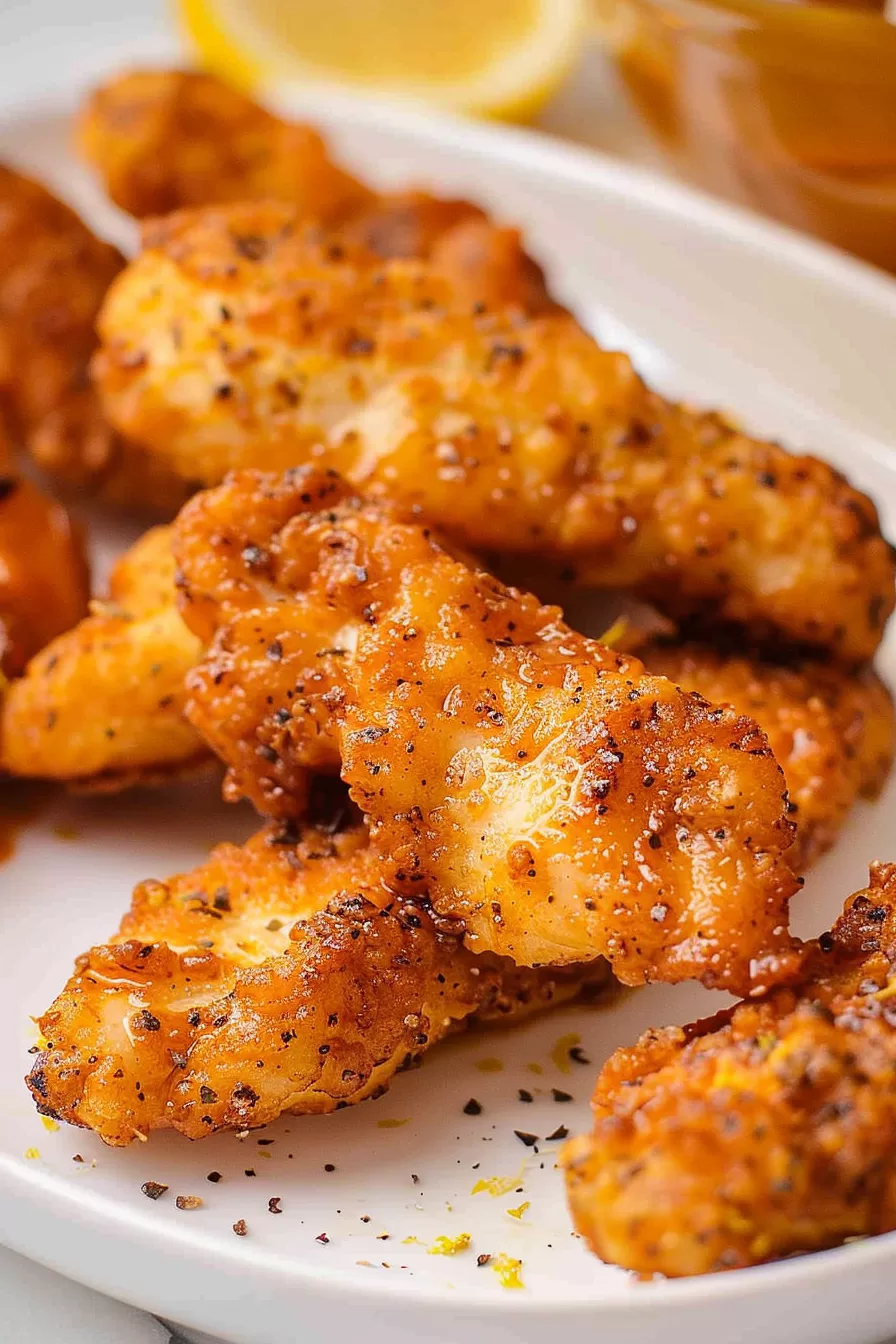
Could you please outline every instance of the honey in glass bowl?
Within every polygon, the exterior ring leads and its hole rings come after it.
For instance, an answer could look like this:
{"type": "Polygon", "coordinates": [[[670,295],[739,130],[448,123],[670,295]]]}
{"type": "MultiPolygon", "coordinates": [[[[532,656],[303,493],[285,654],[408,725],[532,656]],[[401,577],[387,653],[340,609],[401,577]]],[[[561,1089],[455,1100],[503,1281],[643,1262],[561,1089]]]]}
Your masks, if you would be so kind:
{"type": "Polygon", "coordinates": [[[596,0],[600,25],[624,79],[645,120],[680,172],[708,189],[765,211],[896,273],[896,28],[861,0],[835,7],[773,0],[596,0]]]}

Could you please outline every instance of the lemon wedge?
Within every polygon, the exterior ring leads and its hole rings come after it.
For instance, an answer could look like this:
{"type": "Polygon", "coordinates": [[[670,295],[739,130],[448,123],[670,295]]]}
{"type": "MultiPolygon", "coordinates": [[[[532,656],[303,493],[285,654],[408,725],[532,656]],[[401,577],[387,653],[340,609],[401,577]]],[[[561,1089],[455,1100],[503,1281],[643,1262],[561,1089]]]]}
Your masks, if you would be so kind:
{"type": "Polygon", "coordinates": [[[337,84],[483,116],[520,120],[531,118],[559,86],[579,51],[588,0],[327,0],[322,4],[317,0],[176,0],[181,23],[202,64],[248,91],[300,81],[337,84]]]}

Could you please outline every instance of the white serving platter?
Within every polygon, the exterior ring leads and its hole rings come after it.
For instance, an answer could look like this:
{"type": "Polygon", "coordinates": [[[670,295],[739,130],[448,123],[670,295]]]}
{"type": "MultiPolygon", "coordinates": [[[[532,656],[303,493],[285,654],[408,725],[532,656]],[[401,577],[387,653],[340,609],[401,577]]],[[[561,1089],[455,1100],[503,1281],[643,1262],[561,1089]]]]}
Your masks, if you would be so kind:
{"type": "MultiPolygon", "coordinates": [[[[551,1142],[524,1149],[514,1129],[546,1135],[562,1122],[572,1130],[588,1125],[587,1098],[602,1058],[649,1024],[706,1014],[719,1002],[694,987],[627,994],[606,1007],[569,1009],[520,1030],[463,1038],[433,1052],[420,1071],[401,1077],[384,1100],[333,1116],[282,1121],[260,1136],[218,1136],[195,1146],[169,1134],[114,1152],[82,1131],[45,1129],[22,1085],[35,1033],[30,1018],[46,1007],[68,974],[74,955],[113,932],[137,879],[164,876],[199,861],[213,842],[248,835],[253,818],[216,800],[214,789],[186,788],[112,799],[59,801],[20,836],[15,856],[0,868],[0,937],[4,951],[0,1008],[0,1242],[95,1288],[233,1344],[310,1344],[351,1337],[373,1344],[546,1344],[562,1334],[567,1344],[603,1339],[618,1344],[786,1341],[790,1344],[870,1344],[890,1331],[896,1314],[896,1238],[887,1237],[761,1269],[688,1282],[640,1284],[594,1260],[571,1231],[551,1142]],[[508,1290],[477,1255],[521,1258],[524,1289],[508,1290]],[[472,1251],[452,1257],[428,1255],[427,1242],[471,1232],[472,1251]],[[520,1174],[502,1199],[471,1191],[482,1177],[520,1174]],[[570,1063],[558,1041],[578,1036],[591,1067],[570,1063]],[[170,1186],[168,1197],[154,1204],[139,1189],[148,1178],[170,1186]],[[177,1212],[173,1196],[201,1194],[202,1209],[177,1212]],[[555,1103],[552,1086],[574,1094],[574,1102],[555,1103]],[[481,1116],[463,1114],[470,1096],[482,1103],[481,1116]],[[230,1230],[239,1217],[250,1226],[245,1239],[230,1230]],[[282,1216],[268,1213],[269,1197],[282,1198],[282,1216]],[[519,1101],[519,1087],[537,1094],[533,1104],[519,1101]]],[[[887,439],[896,424],[896,283],[841,255],[659,179],[530,133],[488,128],[321,93],[289,100],[294,111],[326,126],[343,156],[370,178],[462,193],[523,224],[555,287],[603,340],[624,346],[662,389],[728,408],[752,428],[825,455],[872,493],[896,535],[896,457],[887,439]]],[[[127,245],[132,230],[100,197],[70,154],[68,117],[84,79],[158,48],[125,23],[123,39],[105,3],[99,36],[119,32],[108,50],[75,34],[71,46],[84,60],[60,61],[57,39],[43,69],[33,34],[1,51],[0,154],[53,184],[106,233],[127,245]]],[[[795,906],[799,932],[819,931],[865,877],[869,859],[896,857],[893,785],[876,805],[858,807],[836,851],[815,869],[795,906]]],[[[126,527],[96,529],[101,562],[128,538],[126,527]]],[[[896,640],[888,639],[880,667],[896,681],[896,640]]]]}

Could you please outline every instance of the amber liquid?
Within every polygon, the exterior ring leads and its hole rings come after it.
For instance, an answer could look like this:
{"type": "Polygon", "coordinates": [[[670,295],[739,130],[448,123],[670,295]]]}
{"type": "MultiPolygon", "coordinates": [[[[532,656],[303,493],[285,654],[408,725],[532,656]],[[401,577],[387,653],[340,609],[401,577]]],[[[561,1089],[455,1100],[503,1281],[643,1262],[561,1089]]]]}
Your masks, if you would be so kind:
{"type": "Polygon", "coordinates": [[[701,185],[768,213],[896,272],[896,28],[861,0],[834,7],[767,0],[602,0],[600,10],[623,76],[642,113],[679,169],[701,185]]]}

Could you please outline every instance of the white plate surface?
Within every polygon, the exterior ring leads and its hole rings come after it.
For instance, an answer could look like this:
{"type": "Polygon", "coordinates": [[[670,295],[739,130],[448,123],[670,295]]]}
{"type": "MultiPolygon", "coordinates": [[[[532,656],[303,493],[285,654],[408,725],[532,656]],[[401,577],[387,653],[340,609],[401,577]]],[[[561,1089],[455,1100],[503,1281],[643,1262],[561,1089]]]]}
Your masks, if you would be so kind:
{"type": "MultiPolygon", "coordinates": [[[[22,835],[15,857],[0,869],[0,936],[5,951],[0,1010],[0,1241],[99,1289],[238,1344],[316,1343],[332,1337],[440,1344],[543,1344],[561,1330],[569,1344],[602,1336],[614,1344],[724,1340],[870,1344],[890,1330],[896,1309],[896,1241],[890,1237],[758,1270],[685,1283],[639,1284],[595,1261],[571,1232],[551,1142],[527,1150],[512,1132],[585,1127],[588,1095],[601,1059],[648,1024],[706,1014],[719,1002],[693,987],[630,994],[606,1008],[566,1010],[521,1030],[462,1039],[440,1048],[377,1103],[329,1117],[283,1121],[259,1137],[218,1136],[195,1146],[169,1134],[120,1152],[104,1148],[86,1132],[45,1130],[21,1083],[34,1033],[29,1017],[43,1011],[67,975],[74,955],[112,932],[138,878],[165,875],[199,861],[213,842],[248,835],[252,817],[219,803],[211,790],[189,789],[90,802],[62,801],[22,835]],[[521,1258],[524,1289],[511,1292],[475,1260],[483,1252],[521,1258]],[[454,1257],[428,1255],[426,1242],[470,1231],[473,1250],[454,1257]],[[579,1037],[592,1066],[554,1062],[554,1046],[569,1032],[579,1037]],[[519,1173],[515,1189],[500,1199],[471,1192],[478,1178],[519,1173]],[[147,1178],[168,1184],[169,1196],[153,1204],[139,1190],[147,1178]],[[202,1209],[178,1213],[173,1196],[200,1193],[202,1209]],[[483,1103],[480,1117],[462,1113],[470,1096],[483,1103]],[[553,1101],[551,1086],[573,1093],[571,1104],[553,1101]],[[245,1239],[230,1230],[239,1217],[250,1225],[245,1239]],[[274,1195],[283,1201],[280,1217],[267,1212],[274,1195]],[[531,1105],[518,1100],[519,1087],[537,1094],[531,1105]]],[[[896,384],[891,367],[896,315],[896,285],[835,253],[678,188],[544,139],[317,96],[296,107],[329,127],[341,151],[369,176],[463,192],[524,225],[555,286],[602,338],[633,350],[642,369],[665,389],[727,407],[755,428],[827,456],[875,495],[891,533],[896,533],[896,462],[885,440],[896,420],[896,384]]],[[[99,198],[68,154],[65,111],[49,100],[9,106],[0,123],[0,153],[53,183],[109,234],[127,242],[128,228],[99,198]]],[[[893,857],[893,786],[875,807],[859,806],[837,850],[815,869],[794,910],[799,932],[819,931],[865,877],[869,859],[893,857]]],[[[127,52],[104,56],[92,47],[89,72],[127,60],[127,52]]],[[[890,638],[879,664],[896,681],[896,642],[890,638]]],[[[106,555],[122,537],[110,530],[99,538],[106,555]]]]}

